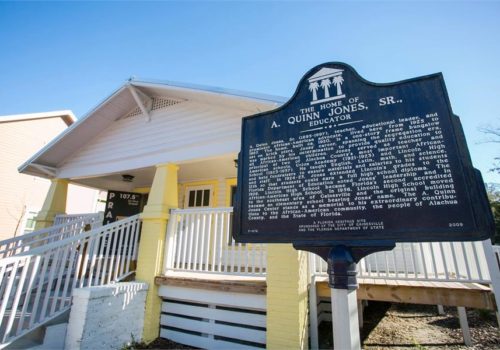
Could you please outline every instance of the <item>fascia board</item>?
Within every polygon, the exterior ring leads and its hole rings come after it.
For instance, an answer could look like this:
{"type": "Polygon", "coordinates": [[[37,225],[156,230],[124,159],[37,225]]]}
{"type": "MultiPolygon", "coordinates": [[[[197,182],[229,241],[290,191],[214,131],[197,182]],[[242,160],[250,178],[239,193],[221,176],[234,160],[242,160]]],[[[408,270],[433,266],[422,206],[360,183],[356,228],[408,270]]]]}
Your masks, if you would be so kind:
{"type": "Polygon", "coordinates": [[[18,168],[18,172],[22,173],[31,163],[35,162],[38,158],[55,145],[70,134],[80,125],[84,123],[87,119],[91,117],[94,112],[95,112],[119,93],[126,88],[127,84],[123,84],[110,95],[99,103],[85,115],[74,123],[51,141],[40,150],[36,153],[20,166],[18,168]]]}

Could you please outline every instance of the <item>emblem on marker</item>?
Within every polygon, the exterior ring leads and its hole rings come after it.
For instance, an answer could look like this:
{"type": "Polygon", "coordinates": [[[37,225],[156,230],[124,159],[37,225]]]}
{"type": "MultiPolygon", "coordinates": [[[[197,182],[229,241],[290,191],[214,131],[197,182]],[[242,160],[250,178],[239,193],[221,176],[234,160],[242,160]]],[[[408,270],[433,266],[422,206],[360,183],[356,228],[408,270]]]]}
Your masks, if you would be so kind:
{"type": "Polygon", "coordinates": [[[312,105],[325,102],[342,98],[346,97],[345,96],[342,91],[342,85],[344,82],[342,75],[343,70],[339,69],[335,69],[323,67],[316,73],[309,78],[308,77],[309,85],[309,90],[312,94],[312,101],[309,103],[312,105]],[[336,87],[336,95],[331,97],[330,93],[330,88],[332,85],[336,87]],[[318,100],[318,91],[321,86],[322,91],[319,92],[323,94],[324,98],[318,100]]]}

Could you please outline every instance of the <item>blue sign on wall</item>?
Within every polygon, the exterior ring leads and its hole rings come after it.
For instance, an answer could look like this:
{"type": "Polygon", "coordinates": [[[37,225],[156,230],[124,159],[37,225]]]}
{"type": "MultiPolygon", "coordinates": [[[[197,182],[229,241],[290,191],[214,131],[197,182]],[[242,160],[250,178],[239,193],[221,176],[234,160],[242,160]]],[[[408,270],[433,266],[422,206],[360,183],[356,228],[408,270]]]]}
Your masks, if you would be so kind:
{"type": "Polygon", "coordinates": [[[493,231],[493,223],[480,173],[472,167],[459,119],[452,114],[442,74],[435,74],[390,84],[374,84],[363,79],[348,65],[341,63],[327,63],[314,68],[303,77],[292,99],[279,109],[243,118],[241,151],[238,166],[238,188],[233,231],[236,240],[242,242],[278,242],[365,245],[370,242],[475,240],[489,238],[493,231]]]}

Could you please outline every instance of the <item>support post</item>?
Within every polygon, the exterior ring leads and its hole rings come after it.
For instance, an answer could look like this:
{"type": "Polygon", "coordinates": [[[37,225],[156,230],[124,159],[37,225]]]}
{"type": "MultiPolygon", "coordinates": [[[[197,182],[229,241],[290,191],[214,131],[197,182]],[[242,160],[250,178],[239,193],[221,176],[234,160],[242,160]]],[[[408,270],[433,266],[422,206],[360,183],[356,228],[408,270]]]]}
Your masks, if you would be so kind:
{"type": "Polygon", "coordinates": [[[457,307],[458,314],[459,316],[459,320],[463,336],[465,346],[472,346],[472,343],[470,331],[467,318],[466,311],[465,307],[457,307]]]}
{"type": "Polygon", "coordinates": [[[340,245],[331,249],[327,262],[328,262],[329,285],[331,289],[333,338],[334,346],[334,350],[345,350],[343,349],[357,350],[361,349],[356,291],[357,287],[356,270],[356,264],[350,250],[346,246],[340,245]]]}
{"type": "Polygon", "coordinates": [[[364,321],[363,315],[364,309],[364,307],[363,300],[358,300],[358,305],[357,303],[358,311],[358,317],[359,327],[361,331],[363,329],[364,321]]]}
{"type": "Polygon", "coordinates": [[[290,244],[269,244],[268,248],[267,269],[267,322],[266,343],[267,349],[287,349],[304,350],[308,348],[308,261],[306,252],[294,250],[290,244]]]}
{"type": "Polygon", "coordinates": [[[318,319],[317,300],[316,279],[316,275],[312,275],[311,282],[309,292],[309,313],[310,335],[310,340],[311,350],[315,350],[319,349],[318,326],[318,319]]]}
{"type": "Polygon", "coordinates": [[[171,164],[162,164],[157,166],[147,205],[145,207],[141,217],[143,221],[138,256],[138,263],[136,273],[136,280],[147,283],[149,287],[146,299],[145,316],[143,335],[143,341],[149,342],[155,339],[159,336],[159,332],[161,308],[161,299],[158,294],[158,287],[154,284],[155,277],[163,272],[164,245],[167,225],[170,209],[177,208],[178,206],[177,176],[178,166],[171,164]]]}
{"type": "Polygon", "coordinates": [[[68,180],[55,178],[51,180],[51,184],[43,205],[41,210],[37,216],[35,226],[35,230],[38,230],[49,227],[53,225],[54,219],[57,214],[64,214],[66,209],[66,205],[68,185],[68,180]]]}
{"type": "Polygon", "coordinates": [[[438,315],[443,315],[445,314],[443,305],[437,305],[438,315]]]}

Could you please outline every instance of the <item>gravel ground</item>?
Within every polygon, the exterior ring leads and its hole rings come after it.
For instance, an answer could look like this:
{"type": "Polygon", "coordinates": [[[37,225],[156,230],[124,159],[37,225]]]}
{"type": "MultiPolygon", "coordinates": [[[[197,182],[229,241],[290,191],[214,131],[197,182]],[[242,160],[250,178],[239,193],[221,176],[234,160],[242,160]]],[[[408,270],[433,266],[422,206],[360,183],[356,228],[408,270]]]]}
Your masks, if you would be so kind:
{"type": "MultiPolygon", "coordinates": [[[[438,315],[436,306],[402,304],[393,304],[381,302],[370,302],[369,306],[365,308],[364,319],[364,327],[361,334],[364,349],[371,350],[385,349],[396,350],[418,349],[439,350],[500,350],[500,331],[497,326],[495,314],[492,312],[475,310],[468,310],[467,313],[473,344],[472,348],[464,346],[456,308],[445,307],[445,315],[438,315]]],[[[165,339],[159,338],[147,345],[136,344],[128,349],[194,349],[165,339]]],[[[331,323],[323,322],[319,327],[320,349],[332,349],[331,323]]]]}
{"type": "Polygon", "coordinates": [[[497,325],[495,313],[481,310],[468,310],[467,313],[473,346],[468,348],[464,345],[456,308],[445,308],[445,315],[437,315],[437,306],[401,304],[374,303],[365,310],[365,327],[363,335],[363,349],[406,349],[411,348],[435,350],[441,349],[458,350],[500,349],[500,331],[497,325]]]}

